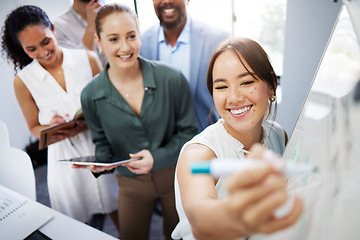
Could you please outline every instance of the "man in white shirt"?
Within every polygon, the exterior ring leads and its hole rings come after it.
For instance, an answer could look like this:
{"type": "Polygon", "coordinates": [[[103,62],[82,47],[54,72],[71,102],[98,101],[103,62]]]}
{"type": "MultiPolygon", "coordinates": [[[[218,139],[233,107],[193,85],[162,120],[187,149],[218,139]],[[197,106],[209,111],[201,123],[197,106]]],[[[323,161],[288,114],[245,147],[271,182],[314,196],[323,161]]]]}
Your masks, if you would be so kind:
{"type": "Polygon", "coordinates": [[[101,4],[96,0],[74,0],[72,6],[69,10],[62,14],[53,21],[55,28],[56,33],[56,37],[60,46],[67,48],[82,48],[94,51],[99,54],[100,59],[104,66],[107,61],[103,55],[99,53],[95,41],[94,36],[96,31],[95,28],[95,20],[96,14],[101,7],[101,4]]]}

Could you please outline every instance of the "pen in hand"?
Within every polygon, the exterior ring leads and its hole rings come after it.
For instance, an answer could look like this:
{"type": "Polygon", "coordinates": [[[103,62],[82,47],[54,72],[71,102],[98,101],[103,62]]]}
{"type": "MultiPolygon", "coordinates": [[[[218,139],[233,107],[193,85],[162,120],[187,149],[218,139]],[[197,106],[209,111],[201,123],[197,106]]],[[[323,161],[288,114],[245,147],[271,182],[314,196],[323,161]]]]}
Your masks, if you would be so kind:
{"type": "MultiPolygon", "coordinates": [[[[204,174],[209,174],[215,177],[225,176],[230,175],[234,173],[243,171],[249,168],[264,166],[264,161],[255,159],[213,159],[209,161],[205,161],[194,162],[190,164],[190,169],[192,173],[197,174],[203,173],[204,174]]],[[[274,169],[281,173],[286,177],[290,177],[296,175],[312,173],[317,172],[317,167],[311,164],[307,163],[279,162],[280,164],[273,165],[274,169]]]]}
{"type": "MultiPolygon", "coordinates": [[[[239,172],[245,171],[248,169],[264,166],[267,161],[256,159],[216,159],[216,158],[209,161],[205,161],[194,162],[190,164],[190,169],[192,173],[197,174],[209,174],[214,177],[227,176],[239,172]]],[[[297,176],[298,175],[313,173],[317,172],[317,167],[311,164],[307,163],[298,163],[282,161],[277,161],[272,164],[275,171],[277,171],[285,177],[297,176]]],[[[294,204],[295,198],[294,194],[291,194],[285,204],[275,209],[274,213],[274,217],[279,218],[285,217],[292,211],[294,204]]]]}

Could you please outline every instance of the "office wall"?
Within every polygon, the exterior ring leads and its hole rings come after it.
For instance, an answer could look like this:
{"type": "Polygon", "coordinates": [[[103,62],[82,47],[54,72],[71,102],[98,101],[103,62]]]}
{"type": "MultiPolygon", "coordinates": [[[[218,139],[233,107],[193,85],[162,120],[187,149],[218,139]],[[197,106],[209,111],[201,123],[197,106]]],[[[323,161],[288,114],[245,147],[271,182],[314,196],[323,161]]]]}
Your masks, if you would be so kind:
{"type": "MultiPolygon", "coordinates": [[[[28,129],[20,108],[17,103],[13,88],[14,71],[12,65],[7,63],[5,59],[1,57],[0,60],[0,71],[1,75],[0,80],[1,81],[0,88],[0,120],[4,122],[8,127],[10,138],[10,146],[15,147],[22,149],[29,143],[31,134],[28,129]]],[[[72,5],[72,0],[6,0],[1,2],[0,13],[0,18],[1,28],[3,27],[5,18],[10,11],[18,6],[32,4],[41,7],[49,15],[50,19],[53,19],[60,14],[68,9],[72,5]]]]}
{"type": "Polygon", "coordinates": [[[276,120],[282,125],[290,136],[293,130],[302,107],[319,64],[338,15],[342,4],[341,0],[336,1],[330,0],[287,0],[286,28],[285,37],[284,56],[283,75],[281,80],[282,90],[282,98],[281,103],[278,108],[278,112],[276,120]]]}

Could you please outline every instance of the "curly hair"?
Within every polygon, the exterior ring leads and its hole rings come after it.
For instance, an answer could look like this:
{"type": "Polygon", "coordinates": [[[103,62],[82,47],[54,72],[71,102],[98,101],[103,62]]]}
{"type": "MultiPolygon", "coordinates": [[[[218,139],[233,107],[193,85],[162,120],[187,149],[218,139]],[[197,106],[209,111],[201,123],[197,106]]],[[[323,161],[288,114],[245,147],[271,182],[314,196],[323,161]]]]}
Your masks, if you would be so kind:
{"type": "Polygon", "coordinates": [[[4,25],[2,29],[2,56],[7,59],[8,62],[12,62],[14,66],[15,73],[23,68],[33,60],[25,53],[18,39],[18,34],[22,31],[27,27],[32,25],[36,25],[40,24],[53,30],[53,25],[47,15],[43,10],[36,6],[30,5],[25,5],[17,8],[7,15],[4,25]]]}

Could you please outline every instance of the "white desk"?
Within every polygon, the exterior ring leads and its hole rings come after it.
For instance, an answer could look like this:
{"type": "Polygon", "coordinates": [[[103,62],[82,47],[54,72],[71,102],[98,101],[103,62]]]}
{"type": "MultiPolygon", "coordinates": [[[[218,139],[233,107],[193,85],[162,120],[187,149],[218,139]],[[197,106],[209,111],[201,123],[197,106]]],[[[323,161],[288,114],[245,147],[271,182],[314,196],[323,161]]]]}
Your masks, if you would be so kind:
{"type": "MultiPolygon", "coordinates": [[[[114,237],[83,223],[67,216],[48,207],[40,203],[27,198],[27,200],[35,203],[40,205],[52,214],[54,217],[39,229],[40,233],[41,232],[50,238],[54,240],[65,240],[63,239],[69,240],[76,239],[97,240],[101,239],[102,240],[111,240],[118,239],[114,237]]],[[[10,227],[14,229],[14,231],[21,226],[5,226],[10,227]]],[[[1,188],[5,188],[11,191],[11,190],[5,187],[0,185],[1,188]]]]}
{"type": "Polygon", "coordinates": [[[53,215],[54,213],[54,218],[47,223],[39,229],[41,232],[50,238],[55,240],[58,239],[64,239],[69,240],[73,239],[100,240],[98,239],[105,240],[111,240],[118,239],[114,237],[96,229],[90,226],[78,221],[63,214],[52,209],[51,208],[53,215]]]}

